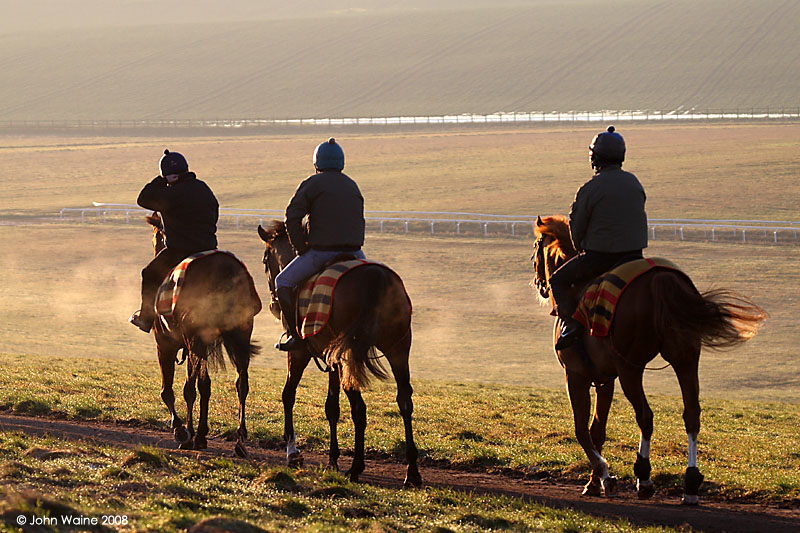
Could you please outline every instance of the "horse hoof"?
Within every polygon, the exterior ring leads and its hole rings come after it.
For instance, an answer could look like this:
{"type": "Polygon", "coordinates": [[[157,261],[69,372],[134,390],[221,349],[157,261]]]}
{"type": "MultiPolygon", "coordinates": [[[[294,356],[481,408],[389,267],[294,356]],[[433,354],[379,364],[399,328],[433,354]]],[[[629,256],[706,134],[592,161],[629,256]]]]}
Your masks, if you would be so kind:
{"type": "Polygon", "coordinates": [[[248,457],[248,453],[246,448],[244,444],[241,441],[236,443],[234,450],[235,455],[238,457],[242,458],[246,458],[248,457]]]}
{"type": "MultiPolygon", "coordinates": [[[[174,429],[173,433],[175,441],[182,445],[190,441],[192,437],[190,433],[183,425],[174,429]]],[[[180,449],[185,449],[184,447],[180,449]]]]}
{"type": "Polygon", "coordinates": [[[655,491],[654,484],[650,479],[647,480],[637,480],[637,497],[642,500],[649,499],[654,495],[655,491]]]}
{"type": "Polygon", "coordinates": [[[184,450],[193,450],[194,448],[194,444],[193,442],[190,438],[189,440],[185,442],[181,442],[179,445],[179,449],[184,450]]]}
{"type": "Polygon", "coordinates": [[[208,447],[206,438],[202,437],[196,437],[194,443],[194,449],[196,450],[200,450],[207,449],[207,446],[208,447]]]}
{"type": "Polygon", "coordinates": [[[582,496],[591,496],[598,497],[602,495],[602,490],[599,479],[593,478],[583,487],[582,496]]]}
{"type": "Polygon", "coordinates": [[[603,491],[604,491],[606,497],[612,497],[617,495],[618,491],[618,485],[617,478],[613,476],[609,476],[609,477],[602,480],[603,491]]]}
{"type": "Polygon", "coordinates": [[[299,451],[291,453],[287,457],[287,466],[293,468],[302,466],[304,462],[304,459],[299,451]]]}
{"type": "Polygon", "coordinates": [[[692,495],[684,494],[682,498],[681,503],[682,505],[693,506],[697,506],[699,503],[699,497],[696,495],[692,495]]]}
{"type": "Polygon", "coordinates": [[[418,488],[422,486],[422,480],[420,475],[417,471],[416,473],[408,473],[404,481],[403,487],[407,489],[412,488],[418,488]]]}
{"type": "Polygon", "coordinates": [[[325,466],[325,470],[330,470],[336,472],[340,471],[339,470],[338,463],[337,461],[329,461],[327,465],[325,466]]]}
{"type": "Polygon", "coordinates": [[[354,470],[350,469],[345,473],[345,477],[347,477],[352,483],[356,483],[359,481],[359,477],[360,473],[354,471],[354,470]]]}

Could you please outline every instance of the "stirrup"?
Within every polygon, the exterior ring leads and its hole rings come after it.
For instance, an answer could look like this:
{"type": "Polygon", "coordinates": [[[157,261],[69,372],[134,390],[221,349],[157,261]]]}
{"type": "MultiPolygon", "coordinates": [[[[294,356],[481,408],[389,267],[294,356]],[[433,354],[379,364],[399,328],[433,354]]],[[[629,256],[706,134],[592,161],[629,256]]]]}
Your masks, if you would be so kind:
{"type": "Polygon", "coordinates": [[[128,321],[137,327],[141,330],[146,333],[150,333],[152,329],[153,325],[152,321],[148,323],[140,318],[140,310],[138,310],[129,317],[128,321]]]}
{"type": "Polygon", "coordinates": [[[286,352],[299,350],[304,348],[304,342],[293,335],[289,335],[287,331],[283,333],[280,341],[274,345],[275,349],[286,352]],[[281,339],[288,335],[288,337],[285,341],[281,339]]]}

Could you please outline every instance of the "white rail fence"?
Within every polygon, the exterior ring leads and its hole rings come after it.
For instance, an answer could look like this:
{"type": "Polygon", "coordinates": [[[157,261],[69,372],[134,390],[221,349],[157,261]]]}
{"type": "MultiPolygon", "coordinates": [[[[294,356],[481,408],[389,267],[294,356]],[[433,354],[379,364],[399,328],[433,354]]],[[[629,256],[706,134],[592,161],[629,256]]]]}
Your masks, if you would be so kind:
{"type": "MultiPolygon", "coordinates": [[[[462,212],[373,211],[366,211],[365,216],[368,231],[384,233],[418,233],[491,236],[498,235],[531,237],[534,230],[536,217],[524,215],[503,215],[462,212]]],[[[648,224],[650,238],[695,241],[791,244],[800,244],[800,222],[784,221],[705,219],[649,219],[648,224]]],[[[95,203],[94,207],[78,208],[62,208],[59,213],[59,220],[86,223],[139,223],[149,211],[134,205],[95,203]]],[[[274,219],[282,219],[285,211],[277,209],[244,209],[220,208],[220,225],[231,225],[238,229],[246,225],[264,224],[274,219]]]]}
{"type": "Polygon", "coordinates": [[[214,129],[233,130],[255,128],[310,126],[359,126],[442,124],[520,123],[564,123],[654,121],[674,122],[691,121],[740,120],[800,120],[800,106],[770,108],[702,109],[646,110],[553,111],[515,112],[500,112],[484,114],[467,113],[447,115],[413,116],[295,118],[228,118],[206,119],[117,119],[7,120],[0,120],[0,130],[52,129],[67,130],[152,129],[214,129]]]}

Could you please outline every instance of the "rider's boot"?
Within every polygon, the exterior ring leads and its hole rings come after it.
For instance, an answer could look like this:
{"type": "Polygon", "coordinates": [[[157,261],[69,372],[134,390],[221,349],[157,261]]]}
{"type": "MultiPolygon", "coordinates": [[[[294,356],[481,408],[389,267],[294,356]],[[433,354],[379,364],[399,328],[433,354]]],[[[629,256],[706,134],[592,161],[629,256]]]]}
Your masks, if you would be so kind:
{"type": "Polygon", "coordinates": [[[294,290],[290,287],[281,287],[276,290],[276,295],[280,305],[282,314],[287,326],[287,330],[288,338],[284,341],[275,344],[275,348],[282,351],[293,351],[303,349],[304,343],[297,330],[294,290]]]}
{"type": "Polygon", "coordinates": [[[133,313],[128,321],[146,333],[150,332],[154,324],[155,318],[155,311],[154,307],[155,293],[150,287],[143,283],[142,292],[142,304],[139,310],[133,313]]]}
{"type": "Polygon", "coordinates": [[[572,318],[563,319],[560,330],[560,334],[555,346],[556,350],[563,350],[571,346],[580,336],[584,328],[579,322],[572,318]]]}

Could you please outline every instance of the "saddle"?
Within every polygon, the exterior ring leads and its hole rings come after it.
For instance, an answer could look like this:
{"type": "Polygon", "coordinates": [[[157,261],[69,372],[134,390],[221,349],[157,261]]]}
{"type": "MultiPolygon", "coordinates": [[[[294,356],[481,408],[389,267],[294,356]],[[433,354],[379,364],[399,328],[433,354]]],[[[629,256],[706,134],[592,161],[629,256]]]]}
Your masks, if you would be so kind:
{"type": "Polygon", "coordinates": [[[363,259],[351,259],[347,260],[329,263],[325,270],[309,278],[301,286],[297,296],[297,321],[299,333],[303,339],[308,339],[319,333],[326,325],[330,316],[335,288],[342,276],[356,268],[367,265],[378,265],[393,273],[391,269],[382,263],[363,259]]]}
{"type": "MultiPolygon", "coordinates": [[[[157,290],[155,307],[157,316],[166,330],[171,332],[175,330],[174,315],[187,270],[193,262],[217,253],[224,253],[236,259],[247,272],[245,264],[233,253],[225,250],[215,249],[200,252],[190,255],[169,272],[157,290]]],[[[257,293],[252,276],[248,276],[250,280],[251,292],[255,299],[257,313],[261,308],[261,301],[257,293]]]]}
{"type": "Polygon", "coordinates": [[[578,306],[572,318],[581,323],[592,336],[603,337],[608,335],[614,316],[616,305],[627,286],[638,277],[654,269],[668,269],[681,272],[680,268],[669,260],[661,258],[646,258],[625,262],[590,282],[584,289],[580,298],[578,306]]]}

